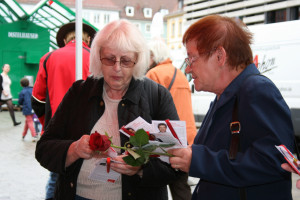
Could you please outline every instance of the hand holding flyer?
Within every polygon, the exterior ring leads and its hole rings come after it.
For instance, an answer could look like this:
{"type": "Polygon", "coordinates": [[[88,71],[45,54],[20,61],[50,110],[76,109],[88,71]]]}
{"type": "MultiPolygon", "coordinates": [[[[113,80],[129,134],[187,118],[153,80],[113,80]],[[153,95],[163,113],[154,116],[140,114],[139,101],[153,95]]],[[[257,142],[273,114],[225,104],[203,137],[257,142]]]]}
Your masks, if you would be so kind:
{"type": "Polygon", "coordinates": [[[293,155],[286,147],[285,145],[281,145],[277,146],[274,146],[277,148],[287,161],[290,166],[300,175],[300,162],[297,158],[296,159],[293,155]]]}
{"type": "MultiPolygon", "coordinates": [[[[141,117],[137,117],[137,118],[120,129],[120,132],[129,137],[133,136],[137,130],[142,129],[146,131],[149,135],[149,144],[155,145],[174,144],[174,145],[164,149],[167,150],[174,148],[182,148],[187,147],[186,126],[185,121],[173,120],[152,120],[152,123],[150,124],[141,117]]],[[[162,155],[158,157],[163,161],[169,163],[169,157],[162,155]]],[[[164,153],[164,151],[158,149],[157,152],[164,153]]]]}

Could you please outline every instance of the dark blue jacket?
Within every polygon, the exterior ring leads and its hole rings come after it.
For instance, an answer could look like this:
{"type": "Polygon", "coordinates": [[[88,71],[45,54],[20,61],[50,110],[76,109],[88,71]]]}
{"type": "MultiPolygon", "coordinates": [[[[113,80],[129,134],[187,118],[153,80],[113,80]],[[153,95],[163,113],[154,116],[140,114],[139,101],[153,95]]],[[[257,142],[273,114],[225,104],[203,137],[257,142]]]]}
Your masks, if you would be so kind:
{"type": "Polygon", "coordinates": [[[33,112],[31,104],[32,89],[34,88],[31,87],[24,87],[20,93],[19,95],[19,99],[18,101],[19,105],[23,105],[22,110],[23,114],[25,115],[29,115],[33,114],[33,112]]]}
{"type": "Polygon", "coordinates": [[[190,176],[201,178],[193,194],[193,199],[210,200],[240,200],[240,193],[242,190],[246,192],[247,200],[264,200],[269,199],[284,200],[288,200],[292,199],[291,190],[291,174],[281,169],[281,165],[284,161],[283,157],[275,147],[275,145],[285,144],[290,150],[293,150],[293,128],[289,109],[279,91],[273,83],[267,78],[260,75],[254,64],[250,64],[237,78],[235,78],[222,94],[219,99],[213,102],[192,145],[192,158],[190,170],[190,176]],[[238,98],[238,114],[241,125],[240,141],[241,149],[235,160],[229,160],[229,150],[231,138],[230,125],[234,103],[236,98],[238,98]]]}

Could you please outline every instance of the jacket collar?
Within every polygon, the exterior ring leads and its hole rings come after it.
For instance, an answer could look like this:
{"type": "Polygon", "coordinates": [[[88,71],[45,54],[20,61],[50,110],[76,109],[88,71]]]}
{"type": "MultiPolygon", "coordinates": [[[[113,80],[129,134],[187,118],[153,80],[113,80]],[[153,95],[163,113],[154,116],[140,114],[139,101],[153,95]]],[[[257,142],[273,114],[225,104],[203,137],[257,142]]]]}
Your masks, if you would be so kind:
{"type": "MultiPolygon", "coordinates": [[[[76,40],[72,40],[68,42],[65,46],[75,46],[76,44],[76,40]]],[[[82,47],[89,48],[90,48],[83,40],[82,43],[82,47]]]]}
{"type": "MultiPolygon", "coordinates": [[[[143,88],[143,80],[137,80],[133,78],[132,78],[127,91],[123,97],[122,99],[124,100],[128,100],[135,104],[138,104],[143,88]]],[[[104,78],[96,79],[92,77],[88,77],[88,78],[86,81],[87,85],[89,85],[91,84],[90,90],[88,98],[91,99],[89,98],[97,97],[102,100],[103,98],[103,92],[104,78]]]]}
{"type": "Polygon", "coordinates": [[[157,67],[159,65],[172,64],[172,62],[170,58],[167,59],[157,64],[157,67]]]}
{"type": "Polygon", "coordinates": [[[244,81],[248,76],[256,74],[260,74],[259,70],[256,68],[255,64],[250,64],[234,79],[224,91],[221,95],[218,101],[218,107],[220,107],[226,103],[231,99],[232,99],[234,95],[236,95],[242,86],[242,85],[244,81]]]}
{"type": "Polygon", "coordinates": [[[126,93],[123,98],[124,100],[128,100],[135,104],[138,104],[139,99],[140,99],[143,88],[143,80],[135,79],[133,77],[130,83],[129,87],[126,93]]]}

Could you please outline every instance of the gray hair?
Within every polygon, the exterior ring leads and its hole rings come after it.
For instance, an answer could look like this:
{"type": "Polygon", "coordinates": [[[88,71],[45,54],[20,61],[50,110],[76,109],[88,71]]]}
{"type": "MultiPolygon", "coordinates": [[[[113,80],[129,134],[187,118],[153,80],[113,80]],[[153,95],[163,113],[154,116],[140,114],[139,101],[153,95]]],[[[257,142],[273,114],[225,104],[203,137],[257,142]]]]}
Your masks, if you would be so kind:
{"type": "Polygon", "coordinates": [[[165,42],[161,39],[155,39],[148,43],[149,48],[150,50],[153,54],[153,58],[154,62],[158,64],[159,63],[169,58],[170,58],[170,52],[168,47],[165,42]]]}
{"type": "Polygon", "coordinates": [[[103,77],[102,70],[102,64],[100,60],[100,52],[101,48],[105,47],[109,47],[125,51],[135,52],[137,55],[137,60],[133,72],[133,77],[136,79],[142,79],[144,76],[149,65],[150,55],[146,42],[144,38],[138,28],[133,24],[126,20],[123,19],[112,22],[106,25],[102,30],[98,32],[93,40],[91,47],[90,60],[90,72],[94,78],[99,78],[103,77]]]}

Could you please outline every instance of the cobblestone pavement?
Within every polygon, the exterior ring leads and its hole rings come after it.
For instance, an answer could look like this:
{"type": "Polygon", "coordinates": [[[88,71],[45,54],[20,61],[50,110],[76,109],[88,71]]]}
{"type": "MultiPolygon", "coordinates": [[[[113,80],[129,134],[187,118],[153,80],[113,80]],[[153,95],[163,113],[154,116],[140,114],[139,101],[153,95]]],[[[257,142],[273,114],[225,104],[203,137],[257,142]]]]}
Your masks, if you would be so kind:
{"type": "MultiPolygon", "coordinates": [[[[0,167],[0,200],[40,200],[44,199],[45,191],[45,186],[47,182],[49,173],[47,170],[40,166],[38,162],[34,159],[34,154],[36,142],[32,142],[30,131],[22,142],[21,136],[24,125],[24,121],[25,119],[21,112],[15,112],[17,120],[23,123],[15,128],[12,124],[8,111],[4,111],[0,113],[0,158],[1,162],[0,167]]],[[[296,179],[300,177],[294,174],[293,175],[293,187],[292,191],[294,200],[300,199],[300,190],[296,190],[295,183],[296,179]]],[[[192,185],[192,190],[195,188],[192,185]]]]}
{"type": "Polygon", "coordinates": [[[19,126],[14,127],[8,111],[2,111],[0,114],[0,158],[1,162],[0,167],[0,200],[44,200],[45,188],[48,178],[49,172],[41,166],[35,159],[34,155],[36,142],[32,142],[30,131],[29,130],[23,142],[22,138],[22,134],[25,118],[21,112],[15,112],[17,121],[23,122],[19,126]]]}

